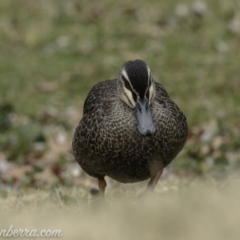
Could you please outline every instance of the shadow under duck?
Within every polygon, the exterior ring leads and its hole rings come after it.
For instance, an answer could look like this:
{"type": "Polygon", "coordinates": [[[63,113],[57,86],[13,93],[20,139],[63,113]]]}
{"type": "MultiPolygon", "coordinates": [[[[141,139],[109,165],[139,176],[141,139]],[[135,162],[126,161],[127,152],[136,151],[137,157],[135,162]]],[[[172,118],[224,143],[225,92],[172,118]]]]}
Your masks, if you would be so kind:
{"type": "Polygon", "coordinates": [[[75,131],[72,144],[74,157],[84,171],[93,177],[98,179],[100,194],[104,195],[106,184],[104,177],[108,176],[115,180],[124,183],[131,183],[145,180],[151,178],[146,190],[152,190],[156,185],[161,175],[163,170],[176,156],[184,146],[188,132],[187,120],[182,112],[178,107],[169,97],[165,89],[161,84],[154,81],[149,66],[142,60],[127,61],[120,69],[117,79],[103,81],[97,84],[92,88],[87,97],[84,104],[83,116],[75,131]]]}

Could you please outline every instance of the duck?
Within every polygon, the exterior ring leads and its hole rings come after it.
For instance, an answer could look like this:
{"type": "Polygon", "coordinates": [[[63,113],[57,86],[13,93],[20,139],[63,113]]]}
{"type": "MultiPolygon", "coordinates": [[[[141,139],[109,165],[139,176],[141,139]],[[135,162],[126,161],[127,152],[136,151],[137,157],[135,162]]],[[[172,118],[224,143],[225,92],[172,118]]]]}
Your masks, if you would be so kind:
{"type": "Polygon", "coordinates": [[[157,184],[164,169],[178,154],[184,148],[188,133],[188,126],[186,117],[173,100],[171,100],[163,85],[154,80],[149,66],[142,60],[138,59],[125,62],[118,72],[116,79],[101,81],[92,87],[85,100],[83,108],[83,116],[75,130],[72,142],[72,150],[74,158],[85,172],[98,180],[99,194],[104,197],[107,184],[105,178],[107,176],[121,183],[134,183],[150,179],[146,188],[146,192],[153,191],[157,184]]]}

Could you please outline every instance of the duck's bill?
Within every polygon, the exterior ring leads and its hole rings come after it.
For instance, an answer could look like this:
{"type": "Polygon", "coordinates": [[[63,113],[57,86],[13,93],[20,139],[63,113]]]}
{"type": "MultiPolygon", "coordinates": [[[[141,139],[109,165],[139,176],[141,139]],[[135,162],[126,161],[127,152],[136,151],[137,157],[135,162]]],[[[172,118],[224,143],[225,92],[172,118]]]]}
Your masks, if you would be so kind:
{"type": "Polygon", "coordinates": [[[138,100],[136,104],[135,111],[137,121],[138,125],[138,129],[141,134],[149,136],[153,134],[155,131],[155,127],[153,122],[152,115],[147,99],[143,100],[138,100]]]}

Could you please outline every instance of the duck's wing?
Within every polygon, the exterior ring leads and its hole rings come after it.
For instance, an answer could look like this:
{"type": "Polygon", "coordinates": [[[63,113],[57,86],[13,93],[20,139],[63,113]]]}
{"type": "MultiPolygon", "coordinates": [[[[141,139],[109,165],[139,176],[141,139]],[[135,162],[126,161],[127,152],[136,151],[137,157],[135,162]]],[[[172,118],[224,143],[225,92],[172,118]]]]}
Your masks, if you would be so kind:
{"type": "Polygon", "coordinates": [[[93,86],[93,87],[90,91],[84,103],[83,114],[84,115],[95,111],[100,109],[98,108],[103,108],[105,104],[106,100],[109,100],[116,94],[117,90],[117,80],[115,79],[111,80],[108,80],[100,82],[93,86]]]}

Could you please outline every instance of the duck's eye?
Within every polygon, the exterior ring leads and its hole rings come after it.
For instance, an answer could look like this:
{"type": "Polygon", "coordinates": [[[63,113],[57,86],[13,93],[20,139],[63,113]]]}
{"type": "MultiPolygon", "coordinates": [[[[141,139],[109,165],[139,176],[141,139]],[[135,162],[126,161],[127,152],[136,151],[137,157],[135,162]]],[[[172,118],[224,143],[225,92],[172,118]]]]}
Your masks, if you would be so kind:
{"type": "Polygon", "coordinates": [[[126,77],[122,75],[122,79],[126,88],[132,93],[132,96],[135,102],[136,102],[137,97],[136,93],[132,90],[132,87],[131,87],[129,82],[126,78],[126,77]]]}
{"type": "Polygon", "coordinates": [[[124,84],[127,89],[131,91],[131,87],[129,82],[122,74],[122,77],[124,84]]]}

